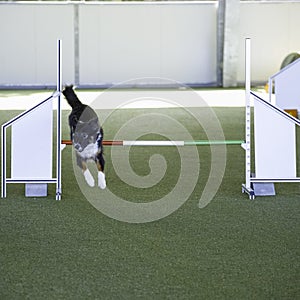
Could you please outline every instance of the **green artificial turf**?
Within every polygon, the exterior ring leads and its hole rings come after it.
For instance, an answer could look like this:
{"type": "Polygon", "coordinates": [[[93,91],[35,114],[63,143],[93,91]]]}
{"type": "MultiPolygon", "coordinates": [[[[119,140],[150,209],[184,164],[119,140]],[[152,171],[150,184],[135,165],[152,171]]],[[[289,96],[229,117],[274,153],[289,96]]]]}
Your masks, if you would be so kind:
{"type": "MultiPolygon", "coordinates": [[[[172,214],[155,222],[136,224],[121,222],[108,217],[94,208],[82,193],[75,176],[72,159],[72,148],[68,145],[63,152],[62,184],[63,192],[62,201],[55,201],[55,187],[49,184],[49,196],[42,198],[25,198],[23,185],[8,185],[7,199],[0,199],[0,299],[296,299],[300,297],[299,279],[299,225],[300,191],[299,184],[276,184],[276,197],[261,197],[251,201],[241,191],[241,186],[244,181],[244,150],[239,146],[230,144],[227,148],[226,171],[221,186],[213,200],[204,208],[198,208],[199,198],[209,174],[211,154],[209,146],[197,147],[201,168],[197,185],[187,201],[172,214]]],[[[176,148],[166,147],[131,148],[129,157],[132,169],[140,176],[149,174],[149,157],[156,153],[164,155],[168,168],[164,178],[155,186],[145,189],[130,186],[119,179],[111,163],[111,147],[105,147],[107,166],[106,172],[108,188],[118,196],[133,202],[151,202],[170,192],[176,183],[180,172],[179,154],[176,148]]],[[[113,138],[120,125],[132,118],[150,112],[167,114],[183,123],[195,139],[206,139],[198,124],[181,109],[125,109],[114,112],[104,123],[106,140],[113,138]]],[[[226,139],[244,139],[244,110],[240,108],[214,108],[222,125],[226,139]]],[[[63,138],[68,138],[67,112],[63,111],[63,138]]],[[[0,111],[1,123],[15,115],[16,111],[10,112],[0,111]]],[[[102,190],[95,188],[90,192],[101,200],[102,190]]],[[[143,139],[163,138],[155,133],[144,136],[143,139]]],[[[132,132],[127,132],[123,139],[130,139],[132,132]]],[[[99,111],[100,119],[108,112],[99,111]]]]}

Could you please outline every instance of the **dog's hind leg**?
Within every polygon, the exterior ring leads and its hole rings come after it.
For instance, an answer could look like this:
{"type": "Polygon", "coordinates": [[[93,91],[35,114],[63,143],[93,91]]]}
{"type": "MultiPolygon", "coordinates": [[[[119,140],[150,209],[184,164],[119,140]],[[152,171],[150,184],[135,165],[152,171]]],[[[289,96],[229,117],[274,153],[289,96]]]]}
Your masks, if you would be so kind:
{"type": "Polygon", "coordinates": [[[105,189],[106,187],[106,182],[105,178],[104,169],[105,161],[103,157],[102,152],[101,152],[97,155],[96,159],[96,163],[98,171],[98,185],[101,189],[105,189]]]}
{"type": "Polygon", "coordinates": [[[87,165],[85,161],[77,154],[76,153],[77,157],[77,164],[81,169],[83,173],[85,179],[87,183],[90,187],[94,187],[95,185],[95,181],[92,175],[87,167],[87,165]]]}

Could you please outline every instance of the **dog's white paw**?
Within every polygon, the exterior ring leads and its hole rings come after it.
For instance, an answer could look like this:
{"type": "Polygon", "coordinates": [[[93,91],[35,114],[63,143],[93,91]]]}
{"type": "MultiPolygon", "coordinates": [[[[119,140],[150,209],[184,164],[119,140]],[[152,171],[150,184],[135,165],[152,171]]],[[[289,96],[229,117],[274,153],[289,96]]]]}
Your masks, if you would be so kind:
{"type": "Polygon", "coordinates": [[[99,171],[98,174],[98,185],[101,189],[105,189],[106,188],[106,184],[105,175],[103,172],[99,171]]]}
{"type": "Polygon", "coordinates": [[[83,173],[84,176],[87,183],[90,187],[94,187],[95,185],[95,181],[93,177],[88,169],[86,169],[83,173]]]}

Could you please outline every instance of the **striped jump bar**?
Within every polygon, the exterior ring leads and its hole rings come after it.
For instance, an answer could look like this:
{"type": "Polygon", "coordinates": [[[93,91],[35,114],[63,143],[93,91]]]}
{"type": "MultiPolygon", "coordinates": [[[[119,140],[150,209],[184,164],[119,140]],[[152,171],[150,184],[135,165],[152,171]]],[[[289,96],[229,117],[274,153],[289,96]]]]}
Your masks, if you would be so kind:
{"type": "MultiPolygon", "coordinates": [[[[148,140],[150,141],[140,140],[131,141],[127,140],[122,141],[120,140],[104,140],[102,145],[113,146],[190,146],[211,145],[240,145],[244,143],[244,141],[242,140],[203,140],[183,141],[154,141],[148,140]]],[[[62,144],[68,145],[72,145],[72,142],[69,140],[62,140],[62,144]]]]}

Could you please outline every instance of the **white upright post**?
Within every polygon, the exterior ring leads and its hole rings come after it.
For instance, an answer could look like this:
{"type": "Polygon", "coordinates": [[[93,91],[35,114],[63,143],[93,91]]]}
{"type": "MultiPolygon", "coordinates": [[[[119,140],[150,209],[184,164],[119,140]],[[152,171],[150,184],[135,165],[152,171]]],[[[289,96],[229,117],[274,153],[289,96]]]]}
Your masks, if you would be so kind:
{"type": "Polygon", "coordinates": [[[1,162],[2,168],[1,177],[1,196],[2,198],[6,198],[6,160],[6,131],[4,126],[3,124],[1,128],[2,132],[2,143],[1,162]]]}
{"type": "Polygon", "coordinates": [[[58,94],[57,101],[57,138],[56,169],[56,200],[61,200],[61,192],[62,194],[61,187],[61,102],[62,80],[62,41],[58,39],[57,44],[57,90],[58,94]]]}
{"type": "Polygon", "coordinates": [[[246,172],[246,185],[247,189],[250,188],[251,163],[251,113],[250,100],[251,78],[251,42],[250,38],[246,38],[245,43],[245,90],[246,104],[245,115],[246,113],[245,120],[246,120],[245,125],[245,131],[246,153],[246,164],[245,168],[246,172]]]}
{"type": "Polygon", "coordinates": [[[254,199],[254,193],[251,187],[251,130],[251,108],[250,104],[251,88],[251,39],[246,37],[245,44],[245,144],[244,146],[246,154],[245,157],[245,184],[243,187],[243,192],[248,192],[250,199],[254,199]]]}

